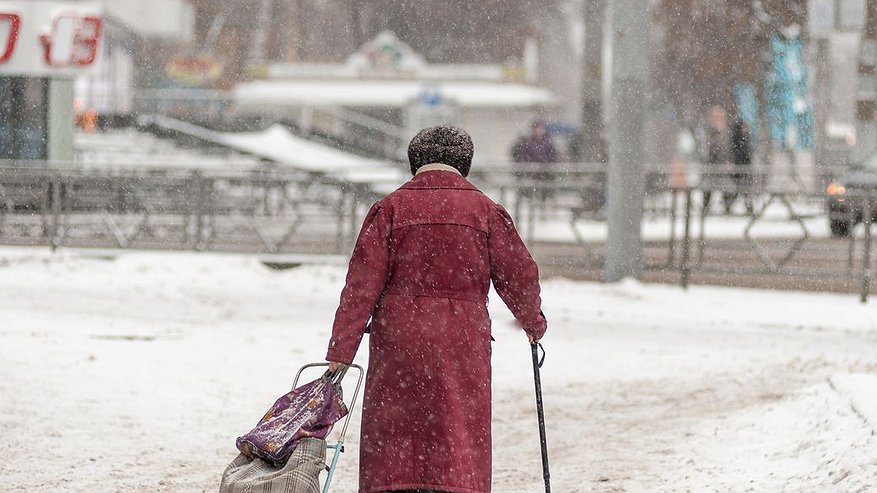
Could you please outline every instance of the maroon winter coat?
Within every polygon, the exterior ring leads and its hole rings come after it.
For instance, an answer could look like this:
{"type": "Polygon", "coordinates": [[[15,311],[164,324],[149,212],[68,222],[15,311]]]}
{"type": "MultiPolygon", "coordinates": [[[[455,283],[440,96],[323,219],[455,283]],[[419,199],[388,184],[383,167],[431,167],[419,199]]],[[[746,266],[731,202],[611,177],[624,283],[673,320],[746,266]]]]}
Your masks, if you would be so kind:
{"type": "Polygon", "coordinates": [[[376,204],[368,211],[351,259],[326,358],[331,361],[351,363],[368,324],[370,353],[361,427],[359,493],[406,489],[425,489],[461,493],[489,493],[491,486],[491,324],[486,307],[490,281],[527,333],[541,339],[547,325],[539,307],[541,303],[537,267],[504,210],[457,173],[446,171],[425,171],[376,204]]]}

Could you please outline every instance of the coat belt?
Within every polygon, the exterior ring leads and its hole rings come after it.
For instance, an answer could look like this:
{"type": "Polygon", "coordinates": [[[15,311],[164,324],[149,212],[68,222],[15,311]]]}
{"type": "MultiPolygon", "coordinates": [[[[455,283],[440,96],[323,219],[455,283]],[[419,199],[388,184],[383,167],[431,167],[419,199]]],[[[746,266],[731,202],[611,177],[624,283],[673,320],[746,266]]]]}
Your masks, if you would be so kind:
{"type": "Polygon", "coordinates": [[[482,295],[459,293],[454,293],[450,294],[444,293],[408,292],[405,292],[398,290],[386,290],[383,295],[394,295],[412,297],[425,297],[447,299],[454,299],[468,301],[487,306],[487,297],[482,295]]]}

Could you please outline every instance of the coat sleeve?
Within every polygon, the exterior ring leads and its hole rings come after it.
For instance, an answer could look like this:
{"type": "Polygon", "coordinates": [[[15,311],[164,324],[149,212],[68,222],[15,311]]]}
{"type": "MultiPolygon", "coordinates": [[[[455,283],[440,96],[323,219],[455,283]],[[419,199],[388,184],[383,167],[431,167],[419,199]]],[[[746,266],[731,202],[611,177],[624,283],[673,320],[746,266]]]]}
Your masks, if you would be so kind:
{"type": "Polygon", "coordinates": [[[541,310],[541,301],[538,268],[515,228],[511,218],[502,206],[496,206],[490,218],[489,247],[491,279],[497,292],[528,335],[537,340],[542,338],[547,328],[547,322],[541,310]]]}
{"type": "Polygon", "coordinates": [[[371,209],[365,219],[350,260],[345,286],[342,291],[339,306],[336,312],[326,360],[349,364],[353,361],[369,320],[384,289],[388,274],[390,223],[386,209],[378,201],[371,209]]]}

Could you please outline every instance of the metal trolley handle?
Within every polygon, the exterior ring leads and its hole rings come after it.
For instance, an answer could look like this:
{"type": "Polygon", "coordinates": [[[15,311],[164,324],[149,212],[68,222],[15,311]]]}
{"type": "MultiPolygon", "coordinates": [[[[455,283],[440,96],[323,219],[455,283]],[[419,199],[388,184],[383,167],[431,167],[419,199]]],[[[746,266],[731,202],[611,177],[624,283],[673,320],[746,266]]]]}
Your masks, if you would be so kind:
{"type": "MultiPolygon", "coordinates": [[[[362,367],[355,364],[343,366],[333,374],[327,370],[324,376],[327,376],[336,385],[340,384],[349,369],[355,369],[358,373],[358,379],[352,397],[348,406],[348,413],[344,421],[343,427],[337,443],[327,445],[327,449],[333,449],[334,451],[331,463],[328,467],[328,473],[322,492],[327,493],[340,455],[344,450],[344,441],[350,420],[354,410],[359,392],[361,388],[365,373],[362,367]]],[[[296,374],[293,384],[293,389],[297,388],[300,377],[306,369],[316,367],[329,367],[329,362],[321,362],[307,364],[301,367],[296,374]]]]}

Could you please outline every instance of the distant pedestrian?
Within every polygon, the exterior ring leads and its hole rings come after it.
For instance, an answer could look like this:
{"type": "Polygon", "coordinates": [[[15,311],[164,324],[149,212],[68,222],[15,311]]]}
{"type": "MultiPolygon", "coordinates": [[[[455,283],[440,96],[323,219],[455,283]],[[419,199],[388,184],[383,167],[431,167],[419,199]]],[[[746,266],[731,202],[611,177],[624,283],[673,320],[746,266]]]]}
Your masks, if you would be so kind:
{"type": "Polygon", "coordinates": [[[332,368],[351,363],[365,332],[369,332],[369,364],[362,415],[359,492],[425,492],[490,493],[491,486],[491,323],[486,306],[490,282],[513,314],[531,342],[541,339],[548,325],[542,313],[537,266],[517,232],[508,213],[466,180],[474,150],[470,135],[455,127],[441,126],[424,129],[413,138],[407,150],[413,178],[396,191],[374,204],[367,214],[352,255],[335,320],[327,356],[332,368]]]}
{"type": "Polygon", "coordinates": [[[512,157],[517,166],[515,173],[518,183],[519,192],[524,196],[538,198],[544,201],[550,194],[548,189],[553,181],[554,173],[553,165],[558,159],[558,153],[551,138],[548,134],[543,122],[536,121],[532,124],[530,134],[522,137],[515,143],[512,149],[512,157]]]}
{"type": "Polygon", "coordinates": [[[709,211],[713,191],[724,189],[728,181],[728,166],[729,158],[727,134],[727,123],[725,111],[720,106],[714,106],[710,109],[706,140],[706,154],[701,175],[701,186],[703,190],[703,210],[705,214],[709,211]]]}
{"type": "Polygon", "coordinates": [[[747,211],[751,213],[753,209],[750,191],[753,183],[751,170],[752,156],[752,142],[751,129],[746,122],[738,118],[732,127],[730,141],[731,156],[734,167],[732,173],[735,187],[734,191],[726,193],[724,198],[726,212],[730,213],[732,207],[738,196],[742,193],[747,211]]]}

